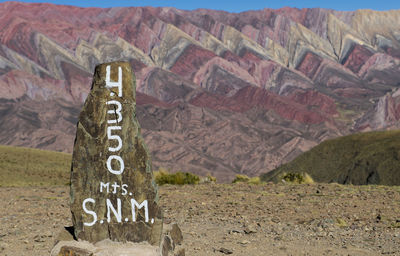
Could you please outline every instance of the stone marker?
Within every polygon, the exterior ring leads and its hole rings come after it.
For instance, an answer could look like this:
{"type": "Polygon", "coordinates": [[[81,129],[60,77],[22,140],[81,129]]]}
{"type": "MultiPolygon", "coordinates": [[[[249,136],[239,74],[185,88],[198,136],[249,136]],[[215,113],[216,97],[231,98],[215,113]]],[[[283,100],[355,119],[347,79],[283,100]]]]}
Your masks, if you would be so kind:
{"type": "Polygon", "coordinates": [[[79,117],[73,155],[71,171],[71,209],[75,235],[79,239],[95,242],[107,239],[120,242],[130,241],[135,242],[145,241],[157,246],[160,244],[162,231],[162,212],[158,205],[158,190],[153,178],[150,157],[140,133],[140,127],[135,114],[135,78],[128,62],[113,62],[98,65],[95,70],[91,91],[87,98],[79,117]]]}

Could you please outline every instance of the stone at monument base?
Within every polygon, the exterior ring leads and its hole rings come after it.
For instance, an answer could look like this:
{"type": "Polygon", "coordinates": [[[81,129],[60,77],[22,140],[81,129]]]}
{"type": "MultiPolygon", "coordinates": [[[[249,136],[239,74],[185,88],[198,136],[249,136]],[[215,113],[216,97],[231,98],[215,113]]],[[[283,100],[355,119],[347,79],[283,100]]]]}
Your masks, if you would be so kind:
{"type": "Polygon", "coordinates": [[[124,256],[133,255],[148,256],[152,255],[163,256],[185,256],[185,250],[182,246],[183,237],[182,232],[178,225],[175,223],[165,224],[162,236],[162,241],[159,246],[155,246],[151,245],[147,242],[136,243],[130,242],[117,242],[106,239],[96,243],[91,243],[87,241],[79,240],[80,241],[74,240],[72,227],[63,227],[60,231],[55,240],[55,244],[51,252],[51,256],[124,256]]]}
{"type": "Polygon", "coordinates": [[[160,249],[156,246],[152,246],[146,242],[139,243],[125,242],[126,243],[118,242],[114,242],[108,239],[93,244],[86,241],[61,241],[57,243],[54,247],[51,252],[51,256],[117,256],[136,255],[145,256],[160,256],[160,249]]]}

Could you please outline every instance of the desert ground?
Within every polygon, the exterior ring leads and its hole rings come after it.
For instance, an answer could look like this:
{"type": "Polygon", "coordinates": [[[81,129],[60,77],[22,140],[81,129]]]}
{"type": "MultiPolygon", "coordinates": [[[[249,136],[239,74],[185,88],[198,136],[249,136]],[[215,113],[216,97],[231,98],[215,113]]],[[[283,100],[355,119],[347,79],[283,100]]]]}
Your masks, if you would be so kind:
{"type": "MultiPolygon", "coordinates": [[[[400,187],[374,186],[359,186],[331,184],[304,184],[300,185],[276,184],[251,185],[243,184],[210,184],[177,186],[167,185],[160,187],[160,203],[164,210],[165,223],[177,222],[181,228],[184,236],[183,246],[187,255],[339,255],[400,255],[400,187]]],[[[71,225],[69,206],[69,186],[59,186],[57,187],[44,187],[0,188],[0,255],[9,256],[38,255],[48,255],[61,229],[71,225]]]]}

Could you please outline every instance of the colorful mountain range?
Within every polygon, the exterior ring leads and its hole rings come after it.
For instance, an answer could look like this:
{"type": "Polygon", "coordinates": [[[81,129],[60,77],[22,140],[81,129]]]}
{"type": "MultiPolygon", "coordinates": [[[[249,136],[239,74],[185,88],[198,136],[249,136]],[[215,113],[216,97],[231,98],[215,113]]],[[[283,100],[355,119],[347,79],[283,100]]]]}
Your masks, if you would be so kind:
{"type": "Polygon", "coordinates": [[[400,127],[400,10],[382,12],[367,10],[346,12],[323,9],[297,9],[293,8],[269,9],[236,13],[201,9],[186,11],[170,8],[135,7],[129,8],[82,8],[70,6],[5,2],[0,5],[0,144],[32,147],[67,152],[72,152],[78,115],[90,88],[94,68],[97,64],[117,60],[130,61],[137,80],[137,114],[145,140],[151,152],[154,166],[168,168],[174,171],[187,171],[203,175],[210,173],[223,182],[231,180],[235,174],[259,175],[293,159],[300,154],[327,139],[362,131],[395,129],[400,127]]]}

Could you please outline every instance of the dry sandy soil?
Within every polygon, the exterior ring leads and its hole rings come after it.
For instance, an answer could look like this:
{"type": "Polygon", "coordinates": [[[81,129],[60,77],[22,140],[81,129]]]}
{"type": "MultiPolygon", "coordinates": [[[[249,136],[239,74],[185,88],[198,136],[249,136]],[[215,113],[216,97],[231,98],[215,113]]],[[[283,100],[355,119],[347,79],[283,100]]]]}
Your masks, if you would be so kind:
{"type": "MultiPolygon", "coordinates": [[[[163,186],[160,190],[160,201],[164,209],[166,222],[177,222],[183,231],[184,239],[183,245],[186,249],[186,255],[275,255],[400,255],[400,187],[368,186],[345,186],[334,184],[293,185],[275,184],[255,185],[241,184],[207,184],[194,186],[163,186]]],[[[2,188],[0,191],[0,255],[48,255],[59,232],[62,227],[71,225],[69,206],[69,187],[35,188],[2,188]]]]}

